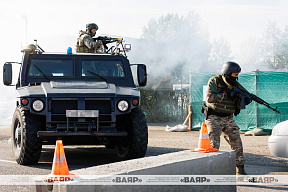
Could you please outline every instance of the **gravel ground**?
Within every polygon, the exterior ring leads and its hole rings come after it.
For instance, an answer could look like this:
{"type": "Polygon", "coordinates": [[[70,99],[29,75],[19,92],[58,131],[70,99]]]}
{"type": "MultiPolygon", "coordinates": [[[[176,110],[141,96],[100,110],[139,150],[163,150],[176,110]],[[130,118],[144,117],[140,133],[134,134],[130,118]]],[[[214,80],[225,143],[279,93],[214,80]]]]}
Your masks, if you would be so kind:
{"type": "MultiPolygon", "coordinates": [[[[241,133],[241,138],[243,143],[244,151],[244,156],[246,163],[245,167],[247,174],[252,175],[288,175],[288,158],[283,158],[271,156],[269,150],[268,145],[268,141],[269,135],[261,136],[244,136],[244,133],[241,133]]],[[[150,153],[149,151],[155,148],[159,149],[159,153],[173,152],[181,150],[185,150],[195,148],[198,146],[199,136],[199,131],[179,132],[169,132],[165,131],[165,125],[173,126],[178,125],[174,123],[162,124],[149,124],[149,143],[148,154],[150,153]]],[[[288,191],[288,186],[237,186],[237,192],[271,192],[288,191]]],[[[224,139],[221,135],[221,145],[220,150],[231,150],[229,145],[224,139]]]]}
{"type": "MultiPolygon", "coordinates": [[[[246,161],[246,172],[250,175],[288,175],[288,159],[270,156],[269,152],[268,143],[268,136],[245,136],[241,134],[244,147],[244,157],[246,161]]],[[[146,156],[151,156],[180,151],[195,148],[198,146],[199,135],[199,131],[177,132],[169,132],[165,131],[165,125],[174,126],[178,124],[174,123],[155,123],[153,124],[149,124],[149,139],[148,148],[146,156]]],[[[237,192],[265,192],[288,191],[288,186],[237,186],[237,192]]],[[[10,137],[10,129],[6,127],[7,128],[0,127],[0,141],[7,141],[10,137]]],[[[220,150],[230,150],[230,147],[225,140],[221,136],[221,145],[220,150]]],[[[33,171],[38,170],[39,174],[43,172],[50,172],[50,162],[48,162],[49,166],[49,170],[41,169],[40,165],[35,167],[33,171]]],[[[12,189],[20,192],[21,191],[27,191],[20,186],[16,186],[12,189]]],[[[53,149],[49,150],[46,145],[44,151],[50,150],[49,151],[49,155],[52,160],[53,153],[53,149]]],[[[69,152],[76,151],[67,146],[66,156],[69,156],[69,152]]],[[[73,163],[73,161],[77,161],[72,157],[68,159],[72,165],[78,162],[73,163]]],[[[108,162],[111,161],[111,154],[108,152],[107,156],[108,162]]],[[[9,169],[10,164],[5,164],[6,168],[1,167],[5,169],[9,169]]],[[[83,153],[83,148],[79,148],[79,154],[83,153]]],[[[100,153],[107,150],[101,148],[98,152],[100,153]]],[[[96,150],[87,148],[88,152],[96,150]]],[[[29,171],[29,167],[24,167],[21,167],[27,169],[27,174],[29,171]]],[[[90,163],[88,158],[87,165],[90,163]]],[[[84,164],[83,166],[78,168],[83,168],[84,164]]],[[[48,164],[46,163],[42,165],[48,164]]]]}

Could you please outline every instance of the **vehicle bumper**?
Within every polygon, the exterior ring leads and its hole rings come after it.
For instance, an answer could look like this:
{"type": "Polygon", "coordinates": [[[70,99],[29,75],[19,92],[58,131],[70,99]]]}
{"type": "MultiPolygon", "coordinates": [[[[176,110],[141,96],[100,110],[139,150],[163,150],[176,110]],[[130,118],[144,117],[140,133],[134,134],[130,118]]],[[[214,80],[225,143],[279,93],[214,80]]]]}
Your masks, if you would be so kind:
{"type": "Polygon", "coordinates": [[[288,135],[286,136],[279,136],[271,135],[268,140],[268,144],[270,152],[271,155],[279,157],[283,157],[288,158],[288,135]]]}
{"type": "Polygon", "coordinates": [[[92,131],[91,133],[89,132],[73,132],[67,131],[63,132],[51,131],[38,131],[37,135],[40,137],[58,137],[75,136],[97,136],[102,137],[100,136],[111,137],[109,136],[118,137],[123,137],[127,136],[127,132],[123,131],[111,132],[106,132],[92,131]]]}

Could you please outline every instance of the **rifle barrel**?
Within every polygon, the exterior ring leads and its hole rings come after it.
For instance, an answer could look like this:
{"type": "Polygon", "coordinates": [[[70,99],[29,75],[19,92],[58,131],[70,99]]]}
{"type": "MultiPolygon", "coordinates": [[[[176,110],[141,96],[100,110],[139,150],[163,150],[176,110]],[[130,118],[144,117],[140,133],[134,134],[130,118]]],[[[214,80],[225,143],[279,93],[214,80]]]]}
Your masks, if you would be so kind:
{"type": "Polygon", "coordinates": [[[277,110],[278,107],[274,108],[271,107],[270,104],[257,96],[248,92],[248,91],[242,89],[238,87],[235,87],[234,90],[242,95],[243,95],[254,101],[258,103],[266,106],[267,107],[280,114],[280,111],[277,110]]]}

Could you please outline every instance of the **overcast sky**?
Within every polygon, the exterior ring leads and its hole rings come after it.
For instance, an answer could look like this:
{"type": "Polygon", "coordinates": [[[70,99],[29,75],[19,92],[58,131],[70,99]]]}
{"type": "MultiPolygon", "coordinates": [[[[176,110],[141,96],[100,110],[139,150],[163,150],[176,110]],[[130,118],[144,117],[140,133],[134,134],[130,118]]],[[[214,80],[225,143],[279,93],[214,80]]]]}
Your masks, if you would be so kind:
{"type": "MultiPolygon", "coordinates": [[[[211,41],[216,38],[222,37],[228,39],[232,46],[232,50],[235,51],[242,41],[246,41],[251,37],[261,37],[269,21],[275,21],[282,30],[288,23],[288,0],[176,0],[110,0],[108,1],[102,0],[5,0],[0,1],[0,33],[1,37],[0,44],[0,63],[3,64],[7,61],[14,61],[21,62],[21,42],[26,42],[33,43],[33,39],[37,39],[42,48],[46,51],[59,51],[59,49],[66,51],[66,47],[61,47],[65,37],[69,37],[68,45],[75,49],[76,39],[80,29],[85,30],[86,23],[95,22],[99,27],[98,35],[103,34],[107,34],[128,37],[140,38],[142,33],[143,26],[147,26],[150,19],[157,19],[161,16],[170,13],[176,13],[180,16],[185,16],[190,11],[194,11],[199,14],[203,24],[207,26],[211,41]]],[[[1,117],[6,118],[8,114],[13,114],[15,104],[14,100],[15,96],[15,87],[5,87],[1,82],[0,89],[5,94],[0,94],[0,126],[1,124],[1,117]]],[[[2,76],[2,67],[0,67],[0,72],[2,76]]],[[[13,74],[16,79],[18,74],[13,74]]]]}
{"type": "Polygon", "coordinates": [[[140,38],[143,26],[148,24],[149,20],[153,18],[157,19],[161,16],[170,13],[176,13],[181,16],[186,14],[190,11],[196,11],[200,16],[204,24],[208,26],[211,39],[222,37],[228,38],[234,46],[238,42],[251,36],[261,36],[269,21],[276,21],[278,25],[284,27],[288,22],[288,1],[282,0],[199,0],[129,0],[111,0],[107,1],[103,0],[25,0],[0,1],[0,24],[1,28],[0,32],[2,45],[11,42],[20,46],[22,41],[26,41],[33,42],[33,38],[40,40],[48,36],[77,36],[80,29],[85,29],[85,24],[89,22],[96,22],[99,26],[98,34],[108,34],[129,37],[133,37],[140,38]]]}

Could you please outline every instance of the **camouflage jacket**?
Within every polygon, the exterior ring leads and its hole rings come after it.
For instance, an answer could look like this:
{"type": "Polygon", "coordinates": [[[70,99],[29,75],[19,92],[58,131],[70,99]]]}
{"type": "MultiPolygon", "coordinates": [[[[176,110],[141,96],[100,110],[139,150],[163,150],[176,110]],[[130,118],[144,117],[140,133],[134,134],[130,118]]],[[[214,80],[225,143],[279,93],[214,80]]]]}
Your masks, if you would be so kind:
{"type": "Polygon", "coordinates": [[[231,98],[227,97],[227,92],[230,91],[228,86],[223,79],[224,78],[220,75],[216,75],[216,76],[210,78],[208,82],[208,88],[207,92],[206,105],[217,112],[222,113],[229,113],[231,114],[236,112],[236,110],[238,114],[240,109],[240,104],[241,98],[231,98]]]}
{"type": "Polygon", "coordinates": [[[76,51],[76,52],[83,53],[90,53],[97,52],[97,51],[100,47],[102,45],[102,41],[94,41],[90,35],[86,32],[81,30],[79,32],[79,36],[77,40],[76,51]]]}

